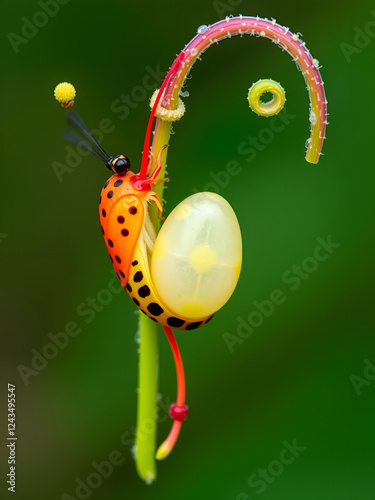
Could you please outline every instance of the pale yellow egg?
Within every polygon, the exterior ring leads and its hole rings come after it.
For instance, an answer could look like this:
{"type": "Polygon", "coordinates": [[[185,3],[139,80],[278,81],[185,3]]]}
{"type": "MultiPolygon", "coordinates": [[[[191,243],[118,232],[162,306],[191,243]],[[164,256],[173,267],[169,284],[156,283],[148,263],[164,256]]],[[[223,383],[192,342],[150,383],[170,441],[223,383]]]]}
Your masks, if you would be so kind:
{"type": "Polygon", "coordinates": [[[234,211],[225,199],[214,193],[205,192],[190,196],[178,205],[171,213],[163,225],[156,240],[151,260],[151,271],[154,284],[162,300],[177,315],[191,319],[199,319],[214,313],[226,303],[232,294],[238,281],[242,258],[242,242],[240,228],[234,211]]]}

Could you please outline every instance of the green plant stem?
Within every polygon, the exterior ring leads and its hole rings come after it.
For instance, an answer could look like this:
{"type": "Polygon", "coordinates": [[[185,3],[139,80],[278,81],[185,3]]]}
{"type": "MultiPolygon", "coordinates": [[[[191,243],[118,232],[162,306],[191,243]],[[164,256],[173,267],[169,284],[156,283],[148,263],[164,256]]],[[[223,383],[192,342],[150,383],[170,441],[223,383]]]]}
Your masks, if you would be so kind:
{"type": "Polygon", "coordinates": [[[140,330],[139,378],[138,409],[137,420],[136,443],[136,466],[139,476],[144,480],[149,483],[153,482],[156,478],[156,467],[154,458],[156,446],[156,414],[157,392],[157,371],[158,349],[158,331],[157,324],[152,322],[146,315],[140,314],[139,324],[140,330]]]}
{"type": "MultiPolygon", "coordinates": [[[[156,465],[155,460],[156,440],[157,392],[158,366],[158,324],[153,322],[145,314],[140,314],[139,326],[140,334],[139,377],[138,409],[136,439],[136,466],[139,476],[149,484],[156,479],[156,465]]],[[[171,128],[171,124],[157,119],[152,149],[153,159],[152,172],[156,165],[156,158],[159,151],[169,140],[171,128]]],[[[155,207],[150,207],[151,215],[155,227],[158,232],[160,224],[155,207]]],[[[163,166],[159,176],[160,180],[164,178],[165,172],[166,153],[164,152],[162,162],[163,166]]],[[[162,198],[163,192],[163,183],[159,183],[153,190],[162,198]]]]}
{"type": "MultiPolygon", "coordinates": [[[[159,152],[165,144],[169,144],[172,122],[163,121],[158,118],[156,121],[154,137],[152,145],[152,149],[153,161],[151,169],[152,173],[156,166],[156,159],[159,152]]],[[[155,227],[158,232],[160,226],[160,222],[157,215],[157,210],[155,206],[151,206],[151,216],[155,227]]],[[[166,158],[167,158],[168,149],[163,153],[162,160],[162,168],[158,176],[158,179],[164,179],[165,175],[166,158]]],[[[157,193],[161,200],[163,196],[164,183],[162,182],[153,188],[153,191],[157,193]]]]}

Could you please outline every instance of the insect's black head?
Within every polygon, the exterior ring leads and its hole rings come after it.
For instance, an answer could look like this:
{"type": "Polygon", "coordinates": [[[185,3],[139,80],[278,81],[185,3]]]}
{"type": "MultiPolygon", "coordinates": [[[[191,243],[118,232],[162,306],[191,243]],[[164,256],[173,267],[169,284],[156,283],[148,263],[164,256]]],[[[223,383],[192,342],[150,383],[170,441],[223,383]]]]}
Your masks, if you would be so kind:
{"type": "Polygon", "coordinates": [[[112,156],[107,160],[106,164],[108,169],[111,170],[116,173],[126,173],[129,171],[130,167],[130,161],[126,156],[122,155],[118,155],[116,156],[112,156]]]}

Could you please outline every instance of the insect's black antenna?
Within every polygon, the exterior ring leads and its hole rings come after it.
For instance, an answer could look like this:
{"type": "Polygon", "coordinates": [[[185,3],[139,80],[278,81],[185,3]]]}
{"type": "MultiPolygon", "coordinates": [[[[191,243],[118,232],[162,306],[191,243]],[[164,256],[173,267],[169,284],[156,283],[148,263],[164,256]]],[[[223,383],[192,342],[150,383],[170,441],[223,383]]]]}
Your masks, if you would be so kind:
{"type": "Polygon", "coordinates": [[[95,150],[93,148],[86,140],[81,137],[78,133],[71,129],[65,129],[63,135],[64,139],[70,142],[79,146],[98,157],[101,160],[106,163],[108,161],[103,157],[95,150]]]}
{"type": "MultiPolygon", "coordinates": [[[[105,158],[109,159],[110,158],[107,154],[101,147],[92,135],[87,126],[77,112],[73,110],[69,110],[66,114],[66,117],[69,124],[75,127],[83,133],[101,152],[105,158]]],[[[90,152],[94,152],[91,149],[90,152]]]]}

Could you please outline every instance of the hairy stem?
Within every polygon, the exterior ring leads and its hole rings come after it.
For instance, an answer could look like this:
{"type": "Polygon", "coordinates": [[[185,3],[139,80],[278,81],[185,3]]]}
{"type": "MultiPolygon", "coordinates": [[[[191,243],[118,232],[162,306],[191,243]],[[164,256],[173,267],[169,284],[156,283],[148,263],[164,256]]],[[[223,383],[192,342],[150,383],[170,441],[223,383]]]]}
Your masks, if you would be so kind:
{"type": "Polygon", "coordinates": [[[227,18],[208,27],[202,34],[198,34],[183,50],[184,56],[170,78],[168,82],[162,104],[166,109],[176,109],[178,95],[193,64],[206,49],[216,42],[237,35],[241,36],[248,34],[271,39],[276,44],[289,53],[302,73],[306,83],[309,94],[310,102],[309,119],[311,126],[310,136],[306,156],[306,160],[311,163],[318,163],[325,135],[325,129],[327,122],[327,103],[325,95],[323,82],[318,68],[319,64],[317,60],[313,58],[298,34],[294,34],[287,28],[280,25],[275,22],[255,17],[240,16],[232,18],[227,18]]]}
{"type": "MultiPolygon", "coordinates": [[[[171,132],[171,122],[164,121],[157,119],[155,129],[155,131],[152,148],[153,162],[151,169],[152,173],[156,166],[156,158],[159,152],[165,144],[169,145],[169,140],[171,132]]],[[[160,226],[160,222],[157,216],[157,210],[155,206],[151,206],[151,214],[152,220],[157,231],[160,226]]],[[[158,179],[164,179],[165,175],[166,160],[167,156],[168,148],[166,152],[167,153],[163,153],[162,160],[162,168],[158,176],[158,179]]],[[[164,183],[159,183],[161,184],[156,185],[153,189],[158,195],[162,200],[163,196],[164,183]]]]}

